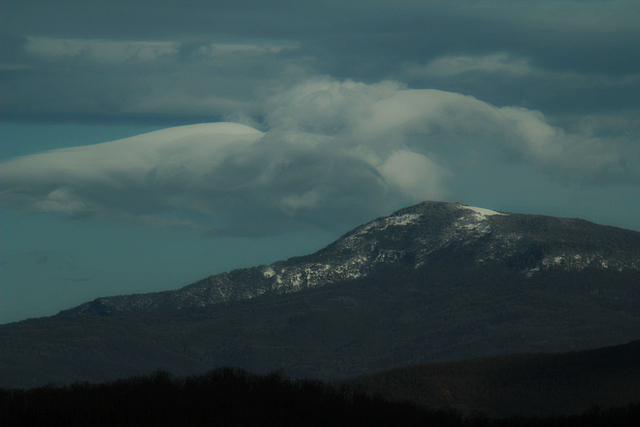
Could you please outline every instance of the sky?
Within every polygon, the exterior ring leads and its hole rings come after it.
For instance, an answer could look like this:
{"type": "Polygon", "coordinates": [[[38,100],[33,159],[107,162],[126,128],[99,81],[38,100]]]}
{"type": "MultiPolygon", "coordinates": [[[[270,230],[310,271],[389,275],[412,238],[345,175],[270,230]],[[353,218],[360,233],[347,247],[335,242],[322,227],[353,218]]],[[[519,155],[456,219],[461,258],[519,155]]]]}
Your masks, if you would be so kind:
{"type": "Polygon", "coordinates": [[[351,0],[331,1],[243,1],[3,0],[0,10],[0,234],[0,323],[50,315],[97,297],[175,289],[212,274],[314,252],[357,225],[423,200],[453,201],[495,210],[573,217],[640,231],[640,4],[636,1],[483,1],[351,0]]]}

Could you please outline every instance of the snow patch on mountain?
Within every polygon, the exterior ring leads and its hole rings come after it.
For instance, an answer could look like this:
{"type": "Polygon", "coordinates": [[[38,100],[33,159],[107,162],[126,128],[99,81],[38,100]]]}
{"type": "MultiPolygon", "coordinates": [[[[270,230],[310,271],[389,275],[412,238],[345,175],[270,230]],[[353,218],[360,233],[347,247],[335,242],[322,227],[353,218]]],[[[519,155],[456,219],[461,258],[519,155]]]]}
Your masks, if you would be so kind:
{"type": "Polygon", "coordinates": [[[406,215],[393,216],[386,218],[385,217],[384,226],[379,229],[383,230],[390,226],[404,226],[409,225],[413,223],[423,215],[417,214],[404,214],[406,215]]]}
{"type": "Polygon", "coordinates": [[[350,239],[358,238],[358,237],[371,231],[371,230],[382,231],[386,230],[389,227],[396,227],[409,226],[421,218],[423,214],[413,213],[408,214],[385,217],[373,221],[358,228],[349,238],[350,239]]]}
{"type": "Polygon", "coordinates": [[[276,275],[276,273],[272,267],[270,266],[266,266],[263,272],[263,276],[266,278],[270,278],[276,275]]]}

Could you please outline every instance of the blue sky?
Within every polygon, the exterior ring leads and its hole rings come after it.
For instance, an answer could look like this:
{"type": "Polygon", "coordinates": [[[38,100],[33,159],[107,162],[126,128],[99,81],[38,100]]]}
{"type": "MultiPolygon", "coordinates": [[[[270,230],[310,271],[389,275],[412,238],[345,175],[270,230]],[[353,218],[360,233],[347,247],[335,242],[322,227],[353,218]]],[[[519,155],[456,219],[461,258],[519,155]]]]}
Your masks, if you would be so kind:
{"type": "Polygon", "coordinates": [[[354,226],[424,199],[455,201],[493,209],[581,218],[640,231],[640,5],[635,1],[322,1],[213,1],[73,1],[5,0],[2,5],[0,42],[1,138],[0,201],[2,205],[0,322],[50,314],[99,296],[177,288],[209,274],[267,262],[317,250],[354,226]]]}

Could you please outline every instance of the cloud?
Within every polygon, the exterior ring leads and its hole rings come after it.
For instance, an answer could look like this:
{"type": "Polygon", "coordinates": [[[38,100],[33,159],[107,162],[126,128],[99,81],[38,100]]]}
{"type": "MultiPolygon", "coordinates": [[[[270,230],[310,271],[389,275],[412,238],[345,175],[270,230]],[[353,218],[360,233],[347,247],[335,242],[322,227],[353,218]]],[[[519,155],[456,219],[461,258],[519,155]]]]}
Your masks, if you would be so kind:
{"type": "Polygon", "coordinates": [[[6,19],[1,40],[3,77],[0,83],[3,95],[2,110],[6,117],[33,120],[44,117],[57,120],[150,120],[177,123],[219,120],[233,109],[256,115],[267,92],[318,75],[369,82],[395,80],[413,88],[434,88],[471,95],[497,106],[515,105],[539,109],[549,116],[579,112],[592,114],[637,108],[637,99],[640,95],[638,3],[626,0],[602,2],[565,1],[551,2],[467,1],[452,2],[376,1],[365,11],[355,2],[243,2],[219,2],[208,8],[190,1],[139,2],[96,2],[89,9],[80,1],[52,2],[8,0],[5,7],[6,19]]]}
{"type": "Polygon", "coordinates": [[[306,73],[304,65],[291,63],[290,52],[299,48],[294,42],[267,40],[227,43],[203,41],[132,40],[28,36],[21,39],[8,39],[12,53],[4,65],[2,111],[10,117],[37,115],[77,118],[85,117],[127,119],[138,117],[155,117],[176,122],[218,120],[230,112],[243,111],[252,114],[256,112],[255,99],[261,99],[266,88],[306,73]]]}
{"type": "Polygon", "coordinates": [[[386,161],[379,168],[381,172],[386,179],[394,184],[413,200],[440,199],[443,195],[442,182],[444,177],[450,175],[448,171],[427,157],[417,153],[405,150],[399,150],[392,153],[386,161]]]}
{"type": "Polygon", "coordinates": [[[220,59],[225,60],[230,55],[243,56],[276,53],[288,48],[297,47],[291,43],[284,45],[266,41],[259,44],[242,43],[181,43],[174,41],[119,40],[99,39],[75,39],[48,37],[27,36],[24,48],[25,52],[32,57],[43,61],[58,62],[73,60],[91,63],[114,65],[136,62],[140,63],[157,61],[169,58],[178,58],[182,60],[205,59],[220,59]]]}
{"type": "Polygon", "coordinates": [[[610,169],[622,168],[624,162],[618,148],[614,144],[615,140],[594,137],[578,134],[568,134],[562,129],[549,125],[541,113],[517,107],[504,107],[499,110],[512,127],[514,137],[505,141],[507,147],[512,149],[531,163],[541,166],[552,172],[563,175],[569,174],[581,179],[590,180],[610,169]]]}
{"type": "Polygon", "coordinates": [[[268,235],[314,226],[333,229],[359,221],[366,215],[378,214],[390,206],[398,204],[401,197],[398,190],[384,181],[384,177],[367,162],[347,152],[331,152],[332,141],[319,141],[314,135],[277,133],[267,135],[247,126],[227,122],[177,127],[107,143],[52,151],[10,160],[2,165],[2,201],[6,206],[64,214],[79,219],[106,218],[146,225],[188,228],[216,235],[268,235]]]}
{"type": "Polygon", "coordinates": [[[596,69],[585,70],[566,65],[552,65],[531,52],[527,55],[510,53],[506,51],[496,51],[479,55],[448,54],[434,58],[424,63],[413,61],[406,62],[396,78],[407,82],[413,87],[441,87],[450,91],[470,94],[494,105],[509,106],[517,105],[523,107],[540,109],[549,115],[566,120],[571,115],[580,114],[611,113],[623,114],[628,109],[637,109],[635,99],[640,90],[640,73],[635,70],[622,71],[623,67],[614,73],[596,69]]]}
{"type": "Polygon", "coordinates": [[[316,132],[325,132],[330,129],[341,134],[343,139],[356,144],[359,150],[369,150],[372,157],[379,152],[388,157],[388,150],[403,150],[407,148],[428,158],[443,156],[452,161],[458,153],[471,149],[488,151],[491,147],[500,149],[505,155],[514,156],[525,162],[559,175],[576,174],[582,177],[597,174],[606,169],[618,167],[622,162],[614,140],[577,133],[572,134],[549,124],[541,112],[518,107],[496,107],[472,97],[444,91],[407,89],[391,82],[369,85],[323,80],[312,82],[289,91],[291,111],[286,117],[316,132]],[[327,123],[337,125],[333,129],[327,123]]]}
{"type": "Polygon", "coordinates": [[[505,73],[519,75],[532,74],[533,70],[528,60],[523,58],[516,58],[505,52],[497,52],[487,55],[478,56],[460,55],[449,55],[437,58],[433,60],[423,67],[412,67],[407,70],[407,74],[442,77],[443,76],[454,76],[460,74],[472,72],[505,73]]]}
{"type": "Polygon", "coordinates": [[[91,63],[118,65],[130,61],[152,61],[157,60],[167,55],[173,55],[178,52],[179,44],[174,42],[150,41],[128,41],[114,40],[70,39],[28,36],[25,48],[26,53],[35,58],[46,61],[60,61],[79,60],[91,63]]]}
{"type": "Polygon", "coordinates": [[[635,159],[623,159],[617,140],[570,132],[549,124],[542,113],[518,107],[495,107],[472,97],[444,91],[408,89],[392,81],[370,84],[322,78],[306,81],[277,93],[266,105],[270,108],[264,132],[237,123],[214,123],[175,127],[107,143],[51,151],[9,160],[2,165],[0,193],[6,206],[66,214],[74,218],[105,218],[157,226],[188,228],[216,235],[254,235],[277,234],[310,226],[339,231],[396,208],[426,199],[448,199],[457,178],[480,163],[486,169],[516,161],[555,179],[596,183],[616,176],[637,179],[640,169],[635,159]]]}
{"type": "Polygon", "coordinates": [[[266,102],[265,111],[268,124],[272,127],[294,128],[315,133],[326,134],[338,134],[348,132],[356,124],[370,115],[372,106],[376,103],[392,96],[403,87],[399,82],[387,81],[374,84],[367,84],[350,80],[341,81],[327,77],[308,79],[273,96],[266,102]]]}

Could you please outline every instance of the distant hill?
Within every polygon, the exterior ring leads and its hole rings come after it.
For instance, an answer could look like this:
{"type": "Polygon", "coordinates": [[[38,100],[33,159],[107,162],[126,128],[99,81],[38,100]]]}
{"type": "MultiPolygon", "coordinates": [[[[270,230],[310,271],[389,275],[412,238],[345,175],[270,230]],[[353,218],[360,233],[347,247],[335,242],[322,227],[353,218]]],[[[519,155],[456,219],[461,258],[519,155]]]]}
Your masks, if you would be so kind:
{"type": "Polygon", "coordinates": [[[597,407],[601,409],[640,402],[640,340],[628,344],[587,351],[556,354],[522,354],[440,363],[431,363],[405,367],[334,382],[338,386],[348,386],[355,391],[381,396],[389,400],[410,402],[426,408],[454,408],[465,414],[483,413],[495,417],[507,417],[517,415],[538,416],[578,414],[597,407]]]}
{"type": "Polygon", "coordinates": [[[220,366],[237,366],[259,374],[282,368],[290,376],[334,380],[425,362],[448,361],[515,353],[562,352],[616,345],[640,339],[640,233],[580,220],[497,212],[453,203],[424,202],[360,226],[316,253],[270,264],[213,276],[175,291],[100,298],[65,311],[56,316],[0,325],[0,387],[31,387],[49,382],[66,383],[77,380],[98,381],[148,373],[158,368],[180,375],[200,373],[220,366]]]}

